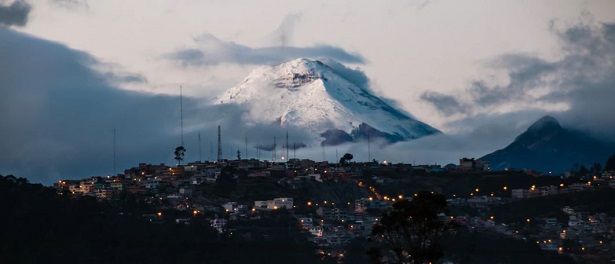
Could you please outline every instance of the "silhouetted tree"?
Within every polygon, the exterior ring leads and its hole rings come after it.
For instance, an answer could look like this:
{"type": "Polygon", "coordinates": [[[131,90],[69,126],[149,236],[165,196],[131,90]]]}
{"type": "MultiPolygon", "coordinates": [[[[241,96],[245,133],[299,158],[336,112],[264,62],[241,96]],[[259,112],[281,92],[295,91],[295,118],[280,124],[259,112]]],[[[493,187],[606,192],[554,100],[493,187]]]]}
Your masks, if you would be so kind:
{"type": "Polygon", "coordinates": [[[577,176],[579,176],[583,178],[585,176],[589,173],[589,170],[583,165],[581,165],[581,166],[577,172],[577,176]]]}
{"type": "Polygon", "coordinates": [[[602,167],[600,163],[594,163],[593,168],[595,173],[599,173],[602,172],[602,167]]]}
{"type": "Polygon", "coordinates": [[[353,158],[353,155],[349,153],[345,153],[340,159],[339,163],[343,165],[348,164],[350,160],[354,159],[353,158]]]}
{"type": "Polygon", "coordinates": [[[453,222],[442,219],[438,216],[447,210],[447,202],[443,195],[430,192],[419,192],[412,201],[402,200],[395,203],[392,211],[384,213],[381,220],[372,228],[372,238],[376,244],[368,252],[374,260],[380,261],[384,257],[395,259],[397,263],[417,263],[434,262],[443,256],[445,244],[455,233],[456,226],[453,222]]]}
{"type": "Polygon", "coordinates": [[[223,168],[220,174],[216,180],[216,194],[223,197],[229,197],[231,192],[235,191],[237,184],[237,180],[233,176],[237,173],[236,169],[229,166],[223,168]]]}
{"type": "Polygon", "coordinates": [[[174,151],[175,157],[174,159],[178,161],[179,165],[181,165],[181,163],[185,154],[186,149],[182,146],[178,146],[174,151]]]}
{"type": "Polygon", "coordinates": [[[605,171],[615,171],[615,155],[613,155],[609,157],[605,165],[604,170],[605,171]]]}

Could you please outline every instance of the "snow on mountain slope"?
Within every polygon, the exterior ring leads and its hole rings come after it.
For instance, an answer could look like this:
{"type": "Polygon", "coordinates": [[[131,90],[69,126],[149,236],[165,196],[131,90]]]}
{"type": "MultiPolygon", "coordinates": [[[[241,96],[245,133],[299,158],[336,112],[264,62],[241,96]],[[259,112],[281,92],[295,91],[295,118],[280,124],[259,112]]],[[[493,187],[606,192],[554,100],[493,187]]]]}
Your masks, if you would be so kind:
{"type": "Polygon", "coordinates": [[[321,139],[324,132],[337,129],[343,131],[355,140],[367,135],[385,135],[389,141],[398,141],[412,139],[440,132],[423,123],[392,107],[366,90],[346,79],[332,68],[321,62],[301,58],[272,67],[260,67],[256,69],[238,85],[229,89],[212,100],[214,104],[239,104],[249,111],[245,121],[249,123],[277,123],[283,126],[295,126],[309,131],[315,139],[321,139]]]}

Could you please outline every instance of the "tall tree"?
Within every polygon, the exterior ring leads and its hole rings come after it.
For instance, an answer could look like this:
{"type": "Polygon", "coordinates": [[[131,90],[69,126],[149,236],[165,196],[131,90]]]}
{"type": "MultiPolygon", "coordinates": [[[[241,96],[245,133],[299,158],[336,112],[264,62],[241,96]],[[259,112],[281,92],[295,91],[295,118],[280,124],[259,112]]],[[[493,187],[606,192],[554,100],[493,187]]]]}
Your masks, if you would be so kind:
{"type": "Polygon", "coordinates": [[[174,150],[175,158],[173,159],[177,160],[179,165],[181,165],[183,158],[185,154],[186,149],[182,146],[179,146],[174,150]]]}
{"type": "Polygon", "coordinates": [[[448,239],[455,235],[456,223],[440,218],[441,213],[445,213],[447,209],[447,202],[443,195],[430,192],[420,192],[411,200],[402,200],[395,203],[392,210],[383,214],[382,220],[373,227],[371,238],[376,244],[368,251],[373,260],[381,261],[385,259],[395,259],[397,263],[420,263],[435,262],[443,256],[444,248],[448,239]]]}
{"type": "Polygon", "coordinates": [[[604,171],[615,171],[615,155],[613,155],[609,157],[604,168],[604,171]]]}
{"type": "Polygon", "coordinates": [[[348,164],[350,160],[352,160],[354,158],[352,154],[348,153],[345,153],[340,159],[339,163],[343,165],[348,164]]]}

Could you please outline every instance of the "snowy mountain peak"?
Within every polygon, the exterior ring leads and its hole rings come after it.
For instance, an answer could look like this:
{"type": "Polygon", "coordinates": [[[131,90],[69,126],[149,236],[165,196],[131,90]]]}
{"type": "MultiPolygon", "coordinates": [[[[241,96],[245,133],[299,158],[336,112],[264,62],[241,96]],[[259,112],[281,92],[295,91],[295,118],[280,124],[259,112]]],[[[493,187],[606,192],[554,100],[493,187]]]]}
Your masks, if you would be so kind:
{"type": "Polygon", "coordinates": [[[394,108],[358,84],[356,80],[357,73],[364,76],[361,71],[349,69],[337,62],[330,62],[331,67],[320,61],[299,58],[273,67],[260,67],[254,70],[238,85],[225,91],[212,101],[216,104],[239,104],[249,112],[244,117],[246,123],[277,123],[283,126],[295,126],[309,131],[315,139],[328,145],[357,140],[369,136],[386,138],[390,142],[408,140],[440,132],[423,123],[412,118],[407,114],[394,108]]]}

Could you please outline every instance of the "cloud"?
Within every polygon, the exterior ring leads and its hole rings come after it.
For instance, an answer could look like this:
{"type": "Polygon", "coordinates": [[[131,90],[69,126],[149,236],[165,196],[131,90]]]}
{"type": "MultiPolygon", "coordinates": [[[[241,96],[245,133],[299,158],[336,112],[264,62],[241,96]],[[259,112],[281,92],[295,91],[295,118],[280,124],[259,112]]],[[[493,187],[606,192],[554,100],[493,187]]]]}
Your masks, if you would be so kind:
{"type": "Polygon", "coordinates": [[[89,5],[87,0],[53,0],[50,2],[58,6],[68,9],[74,9],[81,8],[88,9],[89,5]]]}
{"type": "Polygon", "coordinates": [[[590,24],[583,23],[560,29],[552,26],[551,31],[558,37],[563,53],[562,59],[548,61],[532,55],[524,54],[509,54],[496,58],[489,63],[490,68],[505,71],[507,80],[506,84],[491,84],[483,80],[476,80],[464,91],[455,96],[431,92],[423,93],[421,99],[432,104],[441,114],[464,113],[466,118],[482,113],[494,112],[495,113],[520,112],[528,109],[532,109],[546,113],[558,113],[562,121],[578,129],[583,129],[608,138],[615,139],[615,120],[611,116],[615,109],[612,99],[615,94],[615,32],[615,24],[590,24]]]}
{"type": "Polygon", "coordinates": [[[18,26],[25,26],[28,21],[28,15],[32,7],[26,2],[22,0],[15,0],[11,5],[6,6],[0,3],[0,25],[11,26],[13,25],[18,26]]]}
{"type": "MultiPolygon", "coordinates": [[[[113,129],[117,130],[117,172],[136,165],[141,162],[174,164],[173,151],[180,143],[179,96],[157,95],[118,89],[119,85],[146,81],[143,77],[133,74],[122,73],[118,69],[100,62],[86,53],[69,49],[62,45],[30,36],[5,28],[0,28],[0,106],[0,163],[0,175],[13,174],[27,178],[34,182],[51,183],[61,179],[81,178],[96,175],[108,175],[113,173],[113,129]]],[[[242,121],[247,110],[231,105],[216,106],[202,105],[203,98],[183,98],[184,118],[184,145],[187,149],[186,161],[196,161],[199,157],[199,146],[198,135],[201,134],[201,155],[204,160],[212,158],[210,147],[217,148],[217,125],[221,125],[224,158],[234,159],[238,149],[245,153],[245,138],[248,138],[248,157],[256,157],[255,145],[268,144],[277,136],[281,152],[282,139],[288,130],[290,143],[306,142],[309,138],[304,131],[290,127],[259,125],[246,125],[242,121]]],[[[263,152],[263,158],[271,157],[271,152],[263,152]]]]}
{"type": "Polygon", "coordinates": [[[465,107],[461,105],[461,104],[457,99],[452,96],[443,94],[438,92],[433,92],[429,91],[422,94],[420,99],[430,103],[434,105],[438,111],[445,115],[452,115],[458,113],[465,113],[466,111],[465,107]]]}
{"type": "Polygon", "coordinates": [[[334,59],[341,62],[363,64],[366,60],[359,54],[348,52],[341,48],[328,45],[317,45],[310,47],[272,46],[273,47],[254,48],[232,42],[226,42],[221,40],[210,34],[206,33],[195,39],[195,48],[190,48],[180,49],[167,55],[166,57],[184,66],[208,66],[217,65],[225,63],[258,65],[266,64],[271,65],[280,63],[301,57],[314,59],[324,57],[334,59]]]}
{"type": "Polygon", "coordinates": [[[285,47],[291,45],[292,41],[292,37],[296,25],[301,19],[302,15],[297,13],[293,13],[286,16],[280,25],[273,33],[275,43],[279,43],[280,47],[285,47]]]}

